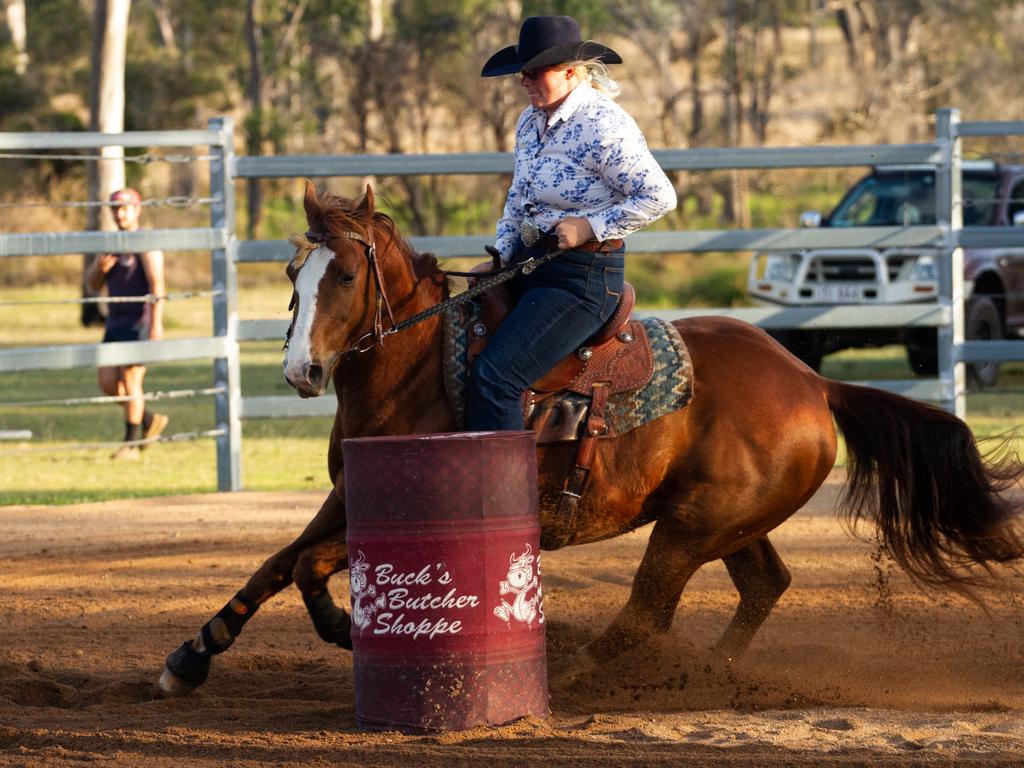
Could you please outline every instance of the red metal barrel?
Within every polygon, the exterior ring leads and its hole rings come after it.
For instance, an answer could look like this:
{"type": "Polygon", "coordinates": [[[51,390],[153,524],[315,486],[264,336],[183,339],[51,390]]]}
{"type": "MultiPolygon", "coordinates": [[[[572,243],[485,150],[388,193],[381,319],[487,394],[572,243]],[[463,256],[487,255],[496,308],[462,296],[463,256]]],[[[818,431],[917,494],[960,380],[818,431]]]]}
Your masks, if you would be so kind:
{"type": "Polygon", "coordinates": [[[506,431],[358,438],[343,441],[357,724],[364,728],[414,732],[467,729],[478,725],[498,725],[526,715],[545,716],[548,710],[544,615],[541,584],[535,435],[531,432],[506,431]]]}

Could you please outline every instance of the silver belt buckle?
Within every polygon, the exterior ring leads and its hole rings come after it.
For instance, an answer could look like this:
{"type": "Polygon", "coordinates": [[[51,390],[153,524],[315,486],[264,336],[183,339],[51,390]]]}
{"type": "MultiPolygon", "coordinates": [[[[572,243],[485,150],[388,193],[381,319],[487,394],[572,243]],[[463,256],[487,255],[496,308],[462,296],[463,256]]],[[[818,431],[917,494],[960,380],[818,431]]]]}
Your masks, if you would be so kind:
{"type": "Polygon", "coordinates": [[[520,236],[524,244],[528,247],[534,246],[540,239],[541,231],[536,221],[531,217],[527,216],[522,219],[519,226],[520,236]]]}

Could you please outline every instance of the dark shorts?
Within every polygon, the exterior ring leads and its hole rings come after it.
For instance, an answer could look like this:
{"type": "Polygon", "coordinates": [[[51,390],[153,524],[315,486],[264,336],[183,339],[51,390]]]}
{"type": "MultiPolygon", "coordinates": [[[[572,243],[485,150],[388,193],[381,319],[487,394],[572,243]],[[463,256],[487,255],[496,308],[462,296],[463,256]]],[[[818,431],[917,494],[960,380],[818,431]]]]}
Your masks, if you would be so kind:
{"type": "Polygon", "coordinates": [[[149,328],[143,324],[136,324],[138,325],[123,327],[106,327],[103,339],[103,343],[112,342],[135,341],[145,341],[149,339],[149,328]]]}

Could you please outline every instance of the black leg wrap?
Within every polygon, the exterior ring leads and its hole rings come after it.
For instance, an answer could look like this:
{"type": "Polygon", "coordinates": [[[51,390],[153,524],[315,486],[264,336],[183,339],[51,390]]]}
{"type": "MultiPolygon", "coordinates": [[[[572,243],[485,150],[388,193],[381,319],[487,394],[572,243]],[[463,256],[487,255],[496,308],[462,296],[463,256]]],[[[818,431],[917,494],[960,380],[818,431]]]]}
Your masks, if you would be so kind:
{"type": "Polygon", "coordinates": [[[208,676],[211,658],[209,654],[200,653],[194,650],[191,641],[186,641],[183,645],[168,655],[165,661],[166,668],[177,677],[193,687],[197,687],[203,684],[208,676]]]}
{"type": "Polygon", "coordinates": [[[335,644],[344,649],[352,650],[351,631],[351,621],[347,612],[336,606],[328,590],[324,589],[320,594],[315,596],[303,595],[303,599],[318,635],[326,642],[335,644]]]}
{"type": "Polygon", "coordinates": [[[222,653],[232,645],[235,639],[241,632],[245,624],[253,615],[259,606],[238,593],[201,630],[201,636],[205,650],[212,654],[222,653]]]}

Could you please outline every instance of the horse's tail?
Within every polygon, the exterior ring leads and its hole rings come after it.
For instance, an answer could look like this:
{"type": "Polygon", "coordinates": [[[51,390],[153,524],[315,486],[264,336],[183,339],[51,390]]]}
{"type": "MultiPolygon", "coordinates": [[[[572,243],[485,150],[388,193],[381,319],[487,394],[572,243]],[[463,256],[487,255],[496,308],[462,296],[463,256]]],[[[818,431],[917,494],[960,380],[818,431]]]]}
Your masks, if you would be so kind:
{"type": "Polygon", "coordinates": [[[982,455],[967,424],[944,410],[876,389],[831,381],[827,382],[827,400],[846,443],[848,482],[840,508],[852,525],[864,517],[876,523],[886,548],[912,577],[926,584],[950,586],[970,593],[972,586],[984,582],[995,564],[1010,563],[1024,558],[1024,541],[1015,526],[1023,505],[1010,497],[1024,476],[1024,467],[1009,439],[996,440],[994,450],[982,455]]]}

